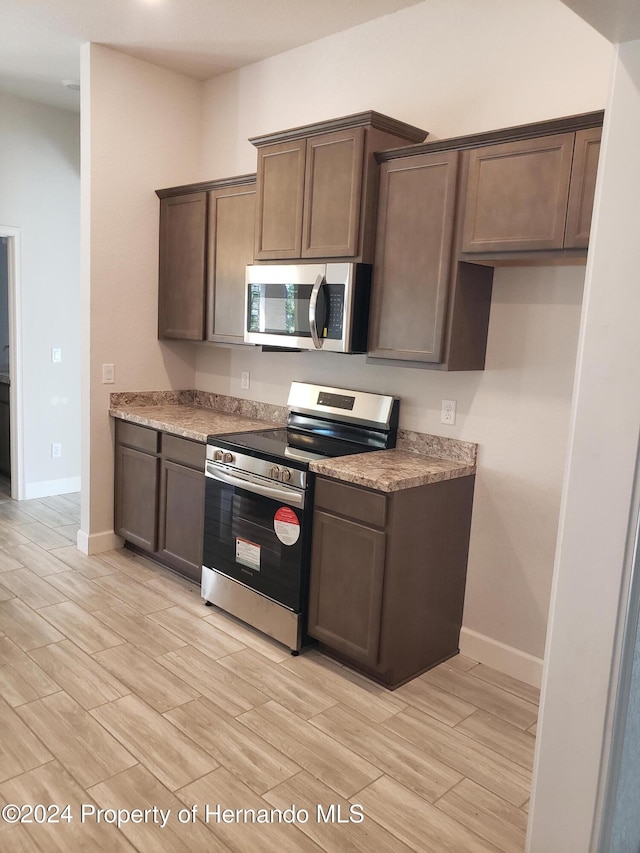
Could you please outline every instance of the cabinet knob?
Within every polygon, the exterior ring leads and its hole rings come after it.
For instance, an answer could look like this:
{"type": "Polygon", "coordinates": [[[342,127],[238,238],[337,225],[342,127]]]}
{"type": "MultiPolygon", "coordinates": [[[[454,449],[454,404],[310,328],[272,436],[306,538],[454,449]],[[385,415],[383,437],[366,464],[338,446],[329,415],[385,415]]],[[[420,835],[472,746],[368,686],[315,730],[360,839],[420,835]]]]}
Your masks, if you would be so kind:
{"type": "Polygon", "coordinates": [[[225,463],[232,463],[234,460],[234,455],[230,452],[224,452],[223,456],[222,457],[222,461],[225,463]]]}

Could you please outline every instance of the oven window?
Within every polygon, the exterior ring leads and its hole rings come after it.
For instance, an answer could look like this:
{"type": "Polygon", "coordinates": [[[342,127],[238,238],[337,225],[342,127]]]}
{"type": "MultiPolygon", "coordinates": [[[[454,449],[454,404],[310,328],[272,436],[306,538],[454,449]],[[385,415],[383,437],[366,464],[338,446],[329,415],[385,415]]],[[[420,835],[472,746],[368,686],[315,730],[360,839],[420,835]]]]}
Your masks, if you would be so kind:
{"type": "Polygon", "coordinates": [[[268,497],[255,494],[244,489],[207,478],[205,497],[205,521],[203,564],[238,581],[297,612],[301,612],[306,586],[306,576],[308,572],[309,526],[309,513],[268,497]],[[296,521],[299,526],[299,536],[295,530],[296,521]]]}

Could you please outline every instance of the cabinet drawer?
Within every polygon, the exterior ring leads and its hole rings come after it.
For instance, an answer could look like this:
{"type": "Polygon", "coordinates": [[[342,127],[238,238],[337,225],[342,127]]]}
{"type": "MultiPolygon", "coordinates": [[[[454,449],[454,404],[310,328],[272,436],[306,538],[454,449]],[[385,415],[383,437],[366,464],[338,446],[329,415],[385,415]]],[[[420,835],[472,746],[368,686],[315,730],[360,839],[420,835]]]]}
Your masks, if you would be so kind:
{"type": "Polygon", "coordinates": [[[335,514],[367,523],[380,528],[384,527],[386,520],[386,497],[382,494],[330,480],[318,478],[316,482],[315,501],[315,506],[329,511],[335,514]]]}
{"type": "Polygon", "coordinates": [[[155,430],[150,428],[144,427],[120,420],[116,420],[116,439],[118,443],[150,453],[157,454],[159,447],[159,433],[155,430]]]}
{"type": "Polygon", "coordinates": [[[179,437],[169,434],[162,434],[162,454],[165,459],[204,471],[206,446],[205,445],[192,440],[179,437]]]}

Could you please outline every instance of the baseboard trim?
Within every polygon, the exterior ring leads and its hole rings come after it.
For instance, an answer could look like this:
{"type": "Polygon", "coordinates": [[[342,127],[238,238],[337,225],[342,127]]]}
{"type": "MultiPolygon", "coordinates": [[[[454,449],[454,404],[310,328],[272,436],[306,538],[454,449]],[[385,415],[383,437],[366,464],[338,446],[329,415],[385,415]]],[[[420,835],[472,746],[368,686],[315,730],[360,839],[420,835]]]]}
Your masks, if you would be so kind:
{"type": "Polygon", "coordinates": [[[466,656],[535,687],[541,687],[543,664],[543,660],[467,628],[462,627],[460,635],[460,653],[466,656]]]}
{"type": "Polygon", "coordinates": [[[113,531],[105,531],[95,534],[88,534],[82,530],[78,530],[77,537],[77,546],[80,551],[87,555],[92,555],[120,548],[124,546],[124,539],[118,535],[113,531]]]}
{"type": "Polygon", "coordinates": [[[81,487],[81,480],[78,475],[77,477],[65,478],[53,480],[25,483],[24,488],[24,497],[21,499],[39,499],[39,498],[72,493],[79,492],[81,487]]]}

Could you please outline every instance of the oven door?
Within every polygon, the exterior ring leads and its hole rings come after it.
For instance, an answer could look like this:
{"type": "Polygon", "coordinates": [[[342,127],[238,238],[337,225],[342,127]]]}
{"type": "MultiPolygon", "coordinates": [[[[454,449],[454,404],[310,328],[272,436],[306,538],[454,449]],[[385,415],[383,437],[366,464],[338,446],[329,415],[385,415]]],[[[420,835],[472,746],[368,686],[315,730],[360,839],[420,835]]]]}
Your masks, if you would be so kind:
{"type": "Polygon", "coordinates": [[[298,613],[302,611],[307,590],[310,535],[310,511],[305,510],[305,491],[247,473],[228,469],[208,462],[206,472],[203,566],[222,574],[298,613]]]}

